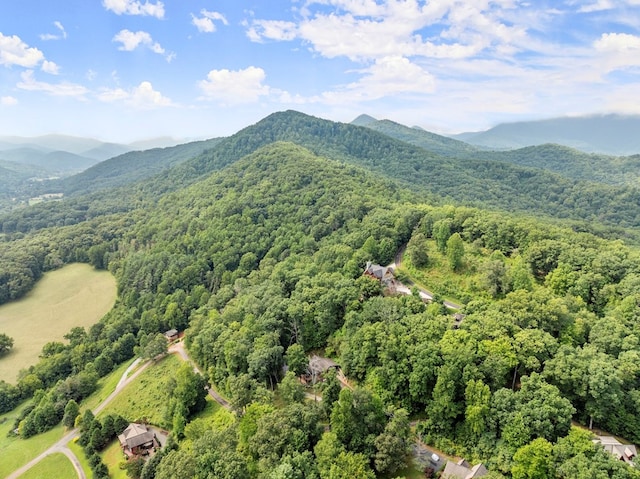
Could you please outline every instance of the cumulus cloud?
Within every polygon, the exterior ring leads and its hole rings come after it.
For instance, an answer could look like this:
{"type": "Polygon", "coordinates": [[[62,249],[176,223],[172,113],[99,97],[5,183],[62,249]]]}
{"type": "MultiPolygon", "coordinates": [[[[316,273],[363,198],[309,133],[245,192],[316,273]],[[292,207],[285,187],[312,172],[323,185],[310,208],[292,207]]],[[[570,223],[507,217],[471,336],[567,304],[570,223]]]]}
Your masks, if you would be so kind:
{"type": "Polygon", "coordinates": [[[379,59],[371,66],[359,72],[363,75],[360,79],[345,86],[332,91],[324,92],[320,98],[315,98],[314,101],[327,101],[333,104],[341,104],[375,100],[389,96],[404,95],[414,96],[419,95],[427,95],[434,92],[436,87],[436,81],[433,75],[408,59],[403,57],[392,56],[379,59]]]}
{"type": "Polygon", "coordinates": [[[10,96],[4,96],[0,97],[0,105],[5,106],[11,106],[16,105],[18,104],[18,100],[14,97],[10,96]]]}
{"type": "Polygon", "coordinates": [[[44,54],[36,48],[30,47],[17,36],[5,36],[0,32],[0,65],[4,65],[8,67],[15,65],[27,68],[33,68],[44,61],[44,54]]]}
{"type": "Polygon", "coordinates": [[[85,95],[89,92],[88,89],[81,85],[67,82],[62,82],[56,84],[38,81],[34,78],[34,74],[32,70],[27,70],[21,74],[21,80],[17,85],[18,88],[29,91],[38,91],[46,93],[53,96],[74,97],[80,99],[84,99],[85,95]]]}
{"type": "Polygon", "coordinates": [[[216,31],[216,26],[214,21],[218,21],[223,23],[224,25],[228,25],[228,22],[225,16],[218,12],[212,11],[207,11],[206,9],[202,9],[199,17],[192,14],[192,24],[201,32],[207,33],[211,33],[216,31]]]}
{"type": "Polygon", "coordinates": [[[98,100],[109,103],[119,102],[123,102],[138,109],[153,109],[162,107],[175,106],[173,102],[168,98],[164,96],[158,91],[154,89],[151,83],[147,81],[143,81],[137,86],[127,91],[121,88],[111,89],[106,89],[98,94],[98,100]]]}
{"type": "Polygon", "coordinates": [[[145,47],[157,54],[164,55],[169,62],[175,58],[175,53],[169,53],[165,55],[165,50],[159,43],[154,41],[149,33],[144,31],[133,32],[125,29],[119,32],[114,36],[112,41],[120,43],[122,44],[117,48],[122,51],[132,51],[141,46],[145,47]]]}
{"type": "Polygon", "coordinates": [[[594,42],[594,46],[598,51],[605,52],[627,52],[640,50],[640,36],[623,33],[604,33],[599,39],[594,42]]]}
{"type": "Polygon", "coordinates": [[[65,39],[67,38],[67,34],[65,29],[63,25],[58,20],[53,23],[60,33],[54,34],[49,33],[40,35],[40,39],[45,41],[65,39]]]}
{"type": "Polygon", "coordinates": [[[251,66],[245,69],[232,71],[227,69],[212,70],[207,74],[207,79],[197,83],[204,95],[204,98],[217,101],[226,104],[232,104],[249,103],[257,101],[261,98],[270,94],[270,88],[264,82],[266,75],[263,69],[255,66],[251,66]]]}
{"type": "Polygon", "coordinates": [[[142,2],[134,0],[103,0],[103,6],[109,11],[111,11],[118,15],[132,15],[151,16],[162,20],[165,12],[163,3],[159,1],[154,3],[148,1],[142,2]]]}
{"type": "Polygon", "coordinates": [[[49,61],[45,60],[42,64],[41,68],[43,72],[51,74],[56,75],[59,73],[59,67],[56,63],[49,61]]]}

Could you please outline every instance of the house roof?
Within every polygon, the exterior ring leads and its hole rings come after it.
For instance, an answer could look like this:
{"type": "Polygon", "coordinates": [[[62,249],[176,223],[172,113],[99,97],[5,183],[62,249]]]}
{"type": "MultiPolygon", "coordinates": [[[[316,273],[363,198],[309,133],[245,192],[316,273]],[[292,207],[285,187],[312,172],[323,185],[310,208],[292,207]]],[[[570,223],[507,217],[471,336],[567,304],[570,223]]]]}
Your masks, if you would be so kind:
{"type": "Polygon", "coordinates": [[[177,336],[178,332],[176,329],[171,329],[167,331],[163,334],[167,337],[177,336]]]}
{"type": "Polygon", "coordinates": [[[601,444],[605,450],[620,460],[627,462],[631,462],[636,455],[637,457],[637,450],[635,445],[629,444],[623,444],[614,437],[610,436],[599,436],[592,442],[601,444]]]}
{"type": "Polygon", "coordinates": [[[368,274],[380,280],[387,279],[393,279],[393,268],[378,265],[371,262],[367,262],[365,269],[365,274],[368,274]]]}
{"type": "Polygon", "coordinates": [[[462,458],[457,464],[451,461],[447,462],[444,470],[441,476],[445,479],[472,479],[486,475],[488,471],[484,465],[481,463],[469,468],[469,463],[462,458]]]}
{"type": "Polygon", "coordinates": [[[154,435],[153,431],[150,431],[144,424],[131,423],[118,437],[121,445],[126,446],[130,449],[153,441],[154,435]]]}

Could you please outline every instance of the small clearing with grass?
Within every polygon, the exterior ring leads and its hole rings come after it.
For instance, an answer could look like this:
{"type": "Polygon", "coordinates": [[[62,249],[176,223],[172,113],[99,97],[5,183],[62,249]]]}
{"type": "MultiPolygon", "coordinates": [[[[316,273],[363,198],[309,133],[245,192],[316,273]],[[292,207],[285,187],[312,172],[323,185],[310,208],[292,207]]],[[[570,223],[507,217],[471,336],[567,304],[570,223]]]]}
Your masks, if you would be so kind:
{"type": "Polygon", "coordinates": [[[78,476],[70,460],[63,453],[56,453],[48,456],[20,476],[20,479],[40,479],[45,478],[68,479],[76,479],[78,476]]]}
{"type": "Polygon", "coordinates": [[[169,382],[181,364],[181,360],[173,354],[169,354],[150,367],[121,391],[118,395],[102,412],[100,416],[117,413],[131,422],[143,422],[164,428],[169,427],[164,417],[165,410],[168,398],[168,388],[169,382]]]}
{"type": "Polygon", "coordinates": [[[0,358],[0,379],[10,383],[15,383],[20,370],[36,363],[43,346],[50,341],[65,341],[63,337],[74,327],[79,326],[87,328],[95,323],[114,306],[117,291],[115,278],[108,272],[96,270],[88,264],[70,264],[58,270],[46,273],[30,292],[22,299],[0,306],[0,331],[14,339],[14,346],[8,354],[0,358]]]}

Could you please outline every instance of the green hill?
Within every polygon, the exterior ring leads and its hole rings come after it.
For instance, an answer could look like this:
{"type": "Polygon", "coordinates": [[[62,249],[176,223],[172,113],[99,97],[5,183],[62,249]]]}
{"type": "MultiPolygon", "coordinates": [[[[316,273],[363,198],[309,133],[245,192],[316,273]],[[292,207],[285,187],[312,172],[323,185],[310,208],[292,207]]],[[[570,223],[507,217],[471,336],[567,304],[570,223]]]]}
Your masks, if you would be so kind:
{"type": "Polygon", "coordinates": [[[428,151],[444,156],[456,157],[480,151],[480,148],[464,142],[416,128],[411,128],[389,120],[374,121],[360,125],[385,134],[391,137],[411,144],[422,148],[428,151]]]}
{"type": "Polygon", "coordinates": [[[442,156],[368,128],[324,120],[293,111],[287,111],[273,114],[227,138],[215,140],[211,148],[206,149],[198,142],[186,153],[181,147],[143,153],[142,177],[152,174],[156,159],[162,151],[167,151],[167,158],[179,164],[137,184],[111,192],[102,188],[112,183],[109,175],[116,171],[114,184],[128,184],[136,178],[136,166],[122,157],[68,181],[68,192],[98,191],[68,203],[67,211],[57,205],[30,212],[28,221],[15,215],[10,218],[0,219],[8,233],[18,226],[29,229],[43,225],[65,224],[107,213],[128,210],[142,203],[155,201],[163,194],[187,186],[273,142],[284,141],[297,144],[320,156],[362,167],[384,178],[395,180],[434,201],[479,206],[500,210],[525,212],[567,220],[590,222],[579,227],[593,229],[598,223],[613,228],[634,228],[640,226],[640,193],[635,187],[600,184],[593,181],[581,181],[548,171],[494,160],[489,153],[475,153],[466,158],[455,158],[442,156]]]}
{"type": "Polygon", "coordinates": [[[72,176],[52,185],[52,188],[58,188],[68,195],[78,195],[121,186],[139,181],[150,177],[199,155],[206,150],[214,147],[221,139],[212,139],[205,141],[199,141],[171,147],[149,149],[149,150],[129,152],[101,162],[77,175],[72,176]]]}

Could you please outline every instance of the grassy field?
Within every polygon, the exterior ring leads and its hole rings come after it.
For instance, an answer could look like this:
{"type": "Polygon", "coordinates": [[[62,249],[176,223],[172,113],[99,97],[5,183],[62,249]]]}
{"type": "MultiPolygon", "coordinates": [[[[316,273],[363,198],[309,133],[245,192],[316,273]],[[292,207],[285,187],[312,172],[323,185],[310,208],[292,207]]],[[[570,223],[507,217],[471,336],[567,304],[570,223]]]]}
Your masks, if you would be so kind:
{"type": "Polygon", "coordinates": [[[486,294],[481,284],[481,275],[478,271],[481,264],[489,259],[489,253],[465,242],[465,255],[462,268],[457,272],[451,271],[447,258],[437,250],[435,241],[427,240],[429,263],[427,267],[418,269],[412,264],[408,255],[404,255],[400,271],[405,270],[416,284],[428,290],[440,295],[445,299],[458,304],[464,304],[474,297],[486,294]]]}
{"type": "Polygon", "coordinates": [[[109,474],[111,479],[127,479],[126,471],[122,470],[119,466],[124,460],[123,454],[121,448],[119,441],[116,439],[110,443],[108,447],[104,449],[100,455],[103,461],[108,466],[109,474]]]}
{"type": "Polygon", "coordinates": [[[46,457],[33,467],[20,476],[20,479],[38,479],[45,478],[68,479],[77,479],[77,474],[70,461],[63,453],[57,453],[46,457]]]}
{"type": "MultiPolygon", "coordinates": [[[[5,477],[9,474],[25,464],[44,451],[62,437],[64,431],[61,425],[45,433],[37,435],[25,440],[20,438],[12,437],[7,437],[7,433],[11,430],[14,420],[18,413],[18,409],[0,417],[0,438],[0,477],[5,477]]],[[[58,477],[57,475],[43,476],[42,477],[58,477]]]]}
{"type": "Polygon", "coordinates": [[[15,384],[19,370],[37,362],[42,346],[51,341],[63,341],[63,337],[72,327],[79,326],[88,327],[96,322],[113,307],[116,297],[116,280],[109,272],[96,270],[87,264],[72,264],[58,270],[46,273],[33,289],[23,299],[0,306],[0,332],[6,334],[14,339],[14,346],[9,354],[0,358],[0,380],[15,384]]]}
{"type": "Polygon", "coordinates": [[[134,360],[134,358],[123,363],[116,369],[98,381],[98,389],[81,403],[80,406],[81,413],[88,409],[93,409],[96,407],[114,391],[120,379],[127,368],[134,360]]]}
{"type": "Polygon", "coordinates": [[[166,356],[145,371],[131,383],[102,411],[101,416],[112,413],[116,413],[131,421],[144,420],[150,424],[165,428],[169,427],[164,418],[164,412],[167,401],[167,383],[181,363],[180,359],[171,354],[166,356]]]}

